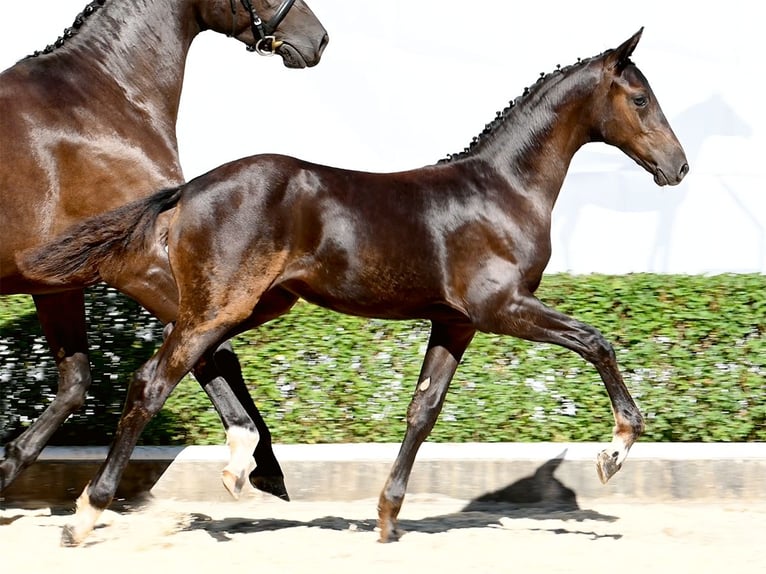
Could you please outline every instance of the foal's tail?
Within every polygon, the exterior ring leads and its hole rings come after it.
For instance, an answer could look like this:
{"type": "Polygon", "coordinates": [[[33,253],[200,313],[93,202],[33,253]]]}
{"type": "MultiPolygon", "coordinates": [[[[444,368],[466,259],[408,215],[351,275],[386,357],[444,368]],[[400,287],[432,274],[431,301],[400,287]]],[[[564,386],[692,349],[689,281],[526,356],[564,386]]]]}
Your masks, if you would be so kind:
{"type": "Polygon", "coordinates": [[[84,287],[100,282],[104,269],[116,269],[127,252],[138,252],[142,250],[147,240],[152,237],[155,223],[160,214],[176,206],[181,196],[182,186],[159,191],[155,194],[128,204],[112,211],[92,217],[71,227],[45,245],[23,252],[19,257],[17,263],[25,277],[49,286],[73,287],[84,287]]]}

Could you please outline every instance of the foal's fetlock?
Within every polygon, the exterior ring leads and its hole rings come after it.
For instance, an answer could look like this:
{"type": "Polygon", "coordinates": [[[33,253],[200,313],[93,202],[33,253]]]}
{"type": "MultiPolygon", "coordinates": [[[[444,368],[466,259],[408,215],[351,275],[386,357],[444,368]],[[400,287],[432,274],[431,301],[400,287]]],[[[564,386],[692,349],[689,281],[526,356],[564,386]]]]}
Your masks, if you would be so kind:
{"type": "Polygon", "coordinates": [[[249,475],[256,467],[255,461],[252,455],[258,442],[258,433],[245,427],[231,426],[227,431],[227,441],[230,451],[230,460],[222,472],[222,482],[233,498],[238,499],[248,479],[249,475]]]}
{"type": "Polygon", "coordinates": [[[70,523],[64,526],[62,530],[61,542],[61,546],[72,547],[80,545],[88,536],[94,528],[98,519],[101,515],[104,508],[100,508],[93,505],[88,494],[89,484],[80,496],[76,502],[76,511],[70,523]]]}
{"type": "Polygon", "coordinates": [[[401,508],[402,500],[397,503],[393,502],[384,496],[381,496],[378,504],[378,526],[380,533],[378,541],[382,543],[397,542],[405,532],[398,527],[398,513],[401,508]]]}

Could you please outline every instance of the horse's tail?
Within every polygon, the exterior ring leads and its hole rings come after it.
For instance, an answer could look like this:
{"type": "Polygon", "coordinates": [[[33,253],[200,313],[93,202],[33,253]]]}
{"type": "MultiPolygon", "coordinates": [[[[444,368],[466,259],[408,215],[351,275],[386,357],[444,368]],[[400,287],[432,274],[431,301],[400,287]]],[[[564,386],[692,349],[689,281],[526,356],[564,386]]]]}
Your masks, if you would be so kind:
{"type": "Polygon", "coordinates": [[[18,257],[17,264],[25,277],[45,285],[67,287],[85,287],[101,281],[104,270],[115,269],[127,251],[141,251],[148,238],[152,237],[155,223],[160,214],[176,206],[181,196],[182,186],[164,190],[111,211],[87,219],[71,227],[45,245],[25,251],[18,257]]]}

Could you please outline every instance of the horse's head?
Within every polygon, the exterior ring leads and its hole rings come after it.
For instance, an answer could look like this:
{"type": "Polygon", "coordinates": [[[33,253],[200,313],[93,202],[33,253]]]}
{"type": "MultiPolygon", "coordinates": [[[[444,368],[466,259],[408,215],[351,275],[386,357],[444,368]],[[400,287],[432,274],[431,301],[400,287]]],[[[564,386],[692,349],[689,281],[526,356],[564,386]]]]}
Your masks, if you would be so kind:
{"type": "Polygon", "coordinates": [[[328,34],[323,26],[303,0],[197,0],[196,4],[203,29],[209,29],[232,36],[247,44],[249,50],[257,52],[262,55],[276,54],[282,57],[285,66],[291,68],[311,67],[317,64],[328,41],[328,34]]]}
{"type": "Polygon", "coordinates": [[[595,128],[594,139],[616,146],[653,175],[657,185],[675,185],[681,182],[689,169],[685,152],[669,124],[646,78],[630,59],[642,33],[643,28],[617,48],[606,52],[599,58],[602,64],[602,89],[598,90],[593,119],[595,128]]]}

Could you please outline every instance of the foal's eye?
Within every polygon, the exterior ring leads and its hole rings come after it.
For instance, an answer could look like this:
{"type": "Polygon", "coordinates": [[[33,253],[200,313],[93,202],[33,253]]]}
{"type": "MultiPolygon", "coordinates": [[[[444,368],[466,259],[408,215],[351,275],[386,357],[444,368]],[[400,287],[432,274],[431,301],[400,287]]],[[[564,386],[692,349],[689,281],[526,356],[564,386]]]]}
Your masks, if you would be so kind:
{"type": "Polygon", "coordinates": [[[645,107],[648,103],[648,99],[645,95],[641,95],[633,98],[633,104],[640,108],[645,107]]]}

